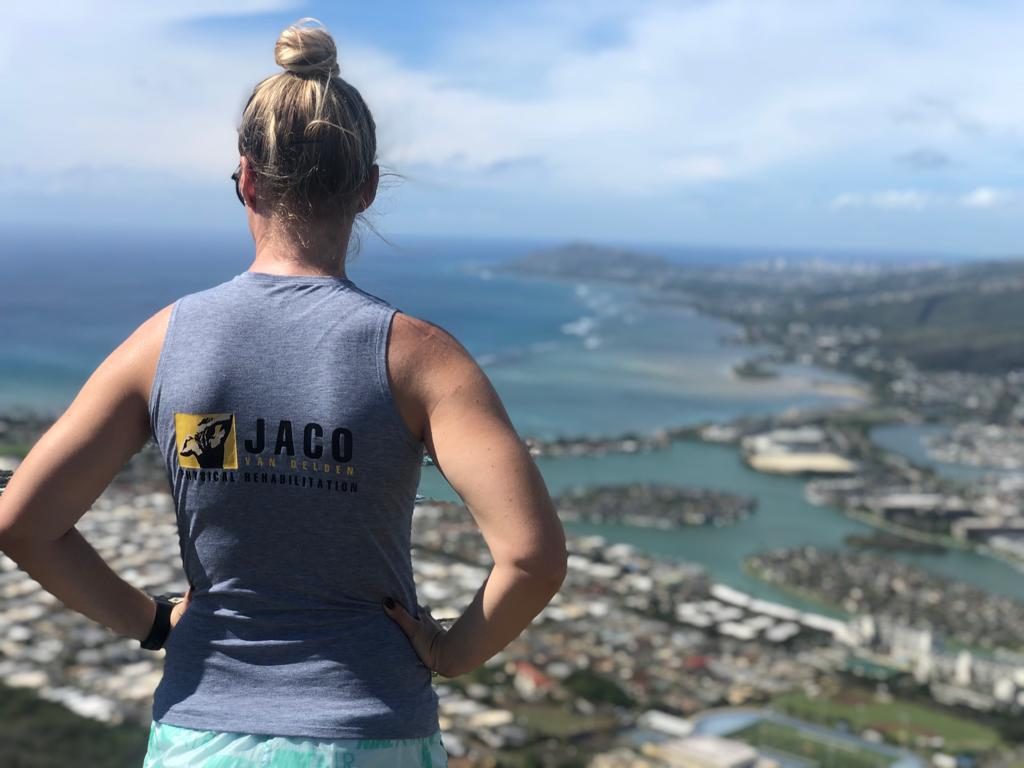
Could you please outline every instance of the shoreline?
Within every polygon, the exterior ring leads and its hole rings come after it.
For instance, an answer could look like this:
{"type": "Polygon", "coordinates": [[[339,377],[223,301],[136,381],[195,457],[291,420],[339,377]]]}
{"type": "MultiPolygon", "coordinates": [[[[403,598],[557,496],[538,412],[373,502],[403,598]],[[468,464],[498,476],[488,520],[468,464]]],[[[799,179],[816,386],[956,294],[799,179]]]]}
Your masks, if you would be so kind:
{"type": "MultiPolygon", "coordinates": [[[[824,403],[786,411],[779,407],[769,408],[762,414],[732,418],[726,421],[700,420],[655,429],[576,435],[563,431],[555,438],[524,438],[533,456],[551,459],[635,454],[664,451],[677,442],[720,444],[733,442],[728,440],[709,440],[701,434],[710,427],[726,430],[770,429],[780,424],[798,424],[807,420],[840,421],[855,413],[886,408],[885,404],[875,397],[869,382],[846,371],[835,371],[819,365],[805,366],[798,376],[786,371],[784,364],[776,378],[763,382],[764,386],[785,386],[785,381],[798,382],[801,389],[812,388],[828,397],[855,399],[854,403],[824,403]],[[818,370],[830,374],[837,373],[849,381],[814,380],[807,374],[818,370]]],[[[926,533],[887,522],[871,514],[848,509],[838,504],[828,504],[829,508],[876,530],[887,531],[919,541],[940,544],[962,551],[968,551],[1013,567],[1019,573],[1024,572],[1020,564],[983,546],[956,541],[944,536],[926,533]]],[[[601,277],[581,278],[562,275],[540,275],[498,268],[491,271],[518,281],[550,283],[554,282],[575,286],[594,284],[619,290],[636,299],[660,295],[654,287],[642,284],[614,282],[601,277]]],[[[730,317],[684,302],[680,296],[660,296],[662,303],[674,311],[705,316],[739,332],[745,327],[730,317]]],[[[31,418],[41,423],[50,419],[41,409],[20,408],[0,409],[0,423],[8,412],[15,418],[31,418]]],[[[0,431],[0,455],[23,456],[29,445],[26,440],[5,445],[4,435],[0,431]]],[[[891,415],[877,425],[904,423],[891,415]]],[[[719,337],[716,342],[720,348],[737,343],[719,337]]],[[[777,353],[782,353],[783,347],[776,344],[762,344],[777,353]]],[[[879,444],[872,443],[881,456],[890,453],[879,444]]],[[[742,452],[737,444],[729,446],[742,460],[742,452]]],[[[918,467],[921,472],[936,475],[931,467],[918,467]]],[[[745,348],[751,345],[742,338],[738,343],[745,348]]]]}
{"type": "MultiPolygon", "coordinates": [[[[677,442],[727,446],[742,462],[743,453],[738,443],[709,440],[701,436],[702,430],[709,428],[734,428],[738,424],[745,424],[744,419],[728,423],[706,422],[654,430],[648,433],[628,432],[613,436],[591,437],[568,437],[544,440],[530,437],[523,438],[533,457],[554,460],[565,458],[599,458],[611,455],[630,455],[667,451],[677,442]]],[[[829,509],[878,531],[886,532],[926,544],[934,544],[953,550],[973,553],[1005,564],[1024,576],[1024,564],[981,543],[965,542],[942,533],[930,533],[891,522],[864,510],[851,509],[832,503],[820,504],[812,502],[814,506],[829,509]]],[[[18,450],[8,450],[10,444],[5,444],[0,435],[0,469],[14,469],[31,445],[23,440],[13,444],[18,450]]],[[[44,428],[50,424],[47,420],[14,419],[0,411],[0,424],[15,423],[21,425],[28,423],[44,428]]],[[[761,426],[769,426],[779,415],[754,418],[748,422],[755,429],[761,426]]],[[[807,413],[807,418],[827,419],[842,412],[827,411],[823,413],[807,413]]],[[[932,468],[915,466],[919,471],[933,475],[937,474],[932,468]]],[[[875,449],[885,454],[891,453],[873,442],[875,449]]],[[[597,479],[587,485],[596,488],[602,484],[597,479]]],[[[807,480],[796,475],[795,480],[803,480],[806,493],[807,480]]],[[[653,526],[637,526],[648,529],[653,526]]]]}
{"type": "Polygon", "coordinates": [[[745,560],[742,565],[742,570],[759,581],[795,598],[803,602],[814,606],[819,610],[825,611],[830,617],[846,621],[850,620],[855,616],[844,610],[841,606],[829,603],[823,600],[810,591],[806,591],[788,584],[774,582],[764,577],[760,570],[745,560]]]}

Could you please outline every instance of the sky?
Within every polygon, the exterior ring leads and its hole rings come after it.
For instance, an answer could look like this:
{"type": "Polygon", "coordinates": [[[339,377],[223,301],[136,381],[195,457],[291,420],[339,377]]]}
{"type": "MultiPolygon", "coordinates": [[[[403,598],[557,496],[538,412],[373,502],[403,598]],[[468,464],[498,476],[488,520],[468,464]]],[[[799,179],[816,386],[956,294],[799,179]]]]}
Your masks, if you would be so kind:
{"type": "Polygon", "coordinates": [[[246,227],[229,176],[237,163],[236,132],[240,111],[256,82],[275,71],[273,44],[284,26],[307,15],[321,20],[337,40],[342,75],[360,90],[378,121],[379,163],[391,173],[371,221],[384,234],[593,240],[599,242],[1016,255],[1024,252],[1024,57],[1017,32],[1024,28],[1024,3],[959,0],[824,0],[737,0],[585,2],[298,2],[291,0],[183,0],[155,3],[89,0],[46,3],[0,3],[0,145],[0,227],[226,231],[246,227]]]}

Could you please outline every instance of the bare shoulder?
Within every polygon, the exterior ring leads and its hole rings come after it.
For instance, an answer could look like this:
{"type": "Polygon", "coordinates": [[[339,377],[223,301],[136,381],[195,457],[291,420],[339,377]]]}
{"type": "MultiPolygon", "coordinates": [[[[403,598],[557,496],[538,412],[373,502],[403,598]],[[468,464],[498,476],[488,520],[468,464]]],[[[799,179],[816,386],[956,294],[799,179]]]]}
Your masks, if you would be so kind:
{"type": "Polygon", "coordinates": [[[417,391],[421,397],[440,394],[445,385],[482,371],[468,350],[448,331],[436,324],[398,311],[393,320],[391,338],[388,351],[390,372],[395,382],[406,389],[417,391]]]}
{"type": "Polygon", "coordinates": [[[138,413],[138,418],[148,424],[148,400],[173,305],[171,304],[153,314],[137,327],[119,346],[114,349],[92,374],[71,405],[69,412],[85,409],[90,411],[113,407],[112,399],[136,403],[135,409],[138,413]]]}
{"type": "Polygon", "coordinates": [[[172,303],[153,314],[137,327],[133,333],[117,348],[112,353],[105,363],[124,372],[127,378],[137,387],[137,391],[148,397],[162,346],[165,338],[174,304],[172,303]]]}
{"type": "Polygon", "coordinates": [[[460,342],[449,332],[440,326],[426,320],[399,311],[395,313],[392,329],[392,346],[390,350],[397,355],[416,356],[425,356],[441,355],[447,358],[472,358],[460,342]]]}
{"type": "Polygon", "coordinates": [[[0,514],[0,535],[56,538],[68,531],[89,507],[130,457],[140,450],[150,436],[148,397],[171,309],[167,306],[146,320],[95,369],[67,409],[36,443],[26,457],[3,495],[3,510],[0,514]]]}
{"type": "Polygon", "coordinates": [[[174,305],[173,303],[166,306],[152,315],[139,325],[130,337],[126,340],[125,344],[140,353],[154,354],[158,356],[168,328],[170,317],[174,305]]]}
{"type": "Polygon", "coordinates": [[[169,319],[174,306],[174,301],[161,309],[145,320],[138,328],[136,332],[143,335],[157,336],[161,343],[169,323],[169,319]]]}
{"type": "Polygon", "coordinates": [[[565,537],[543,479],[490,380],[462,344],[440,326],[410,316],[396,315],[393,324],[393,346],[396,374],[409,383],[405,391],[417,393],[422,439],[439,472],[457,493],[476,520],[496,563],[508,563],[521,570],[557,575],[565,562],[565,537]]]}
{"type": "Polygon", "coordinates": [[[396,402],[411,432],[421,437],[431,450],[433,437],[439,424],[446,419],[459,419],[468,424],[465,417],[471,411],[486,411],[503,423],[508,423],[508,418],[498,395],[485,373],[465,347],[449,332],[437,324],[400,312],[394,315],[388,351],[388,372],[396,402]]]}

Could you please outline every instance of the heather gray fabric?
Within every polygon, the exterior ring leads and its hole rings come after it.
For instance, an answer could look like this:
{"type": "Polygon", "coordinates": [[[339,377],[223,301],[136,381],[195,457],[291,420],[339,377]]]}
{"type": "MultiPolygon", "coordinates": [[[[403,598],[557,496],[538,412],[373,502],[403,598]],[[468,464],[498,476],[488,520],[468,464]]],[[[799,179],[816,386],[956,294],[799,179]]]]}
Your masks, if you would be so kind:
{"type": "Polygon", "coordinates": [[[245,272],[218,286],[182,297],[173,307],[150,398],[151,425],[164,457],[175,502],[183,566],[195,592],[191,606],[168,639],[164,675],[154,697],[153,720],[194,729],[288,736],[391,739],[428,737],[438,731],[437,700],[428,668],[420,662],[407,638],[380,606],[388,594],[417,614],[416,595],[410,559],[411,518],[424,447],[407,429],[390,393],[386,367],[387,337],[395,308],[344,279],[245,272]]]}

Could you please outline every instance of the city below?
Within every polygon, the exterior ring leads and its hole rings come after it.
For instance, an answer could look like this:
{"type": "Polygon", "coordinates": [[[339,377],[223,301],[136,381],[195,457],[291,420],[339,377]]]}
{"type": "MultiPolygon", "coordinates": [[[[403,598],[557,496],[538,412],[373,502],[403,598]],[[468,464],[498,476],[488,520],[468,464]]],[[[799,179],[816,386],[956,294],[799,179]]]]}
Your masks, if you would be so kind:
{"type": "MultiPolygon", "coordinates": [[[[1024,313],[1024,263],[894,267],[775,261],[725,269],[680,265],[653,257],[577,244],[503,265],[502,271],[546,279],[614,281],[665,305],[682,306],[731,322],[737,335],[727,342],[752,351],[732,375],[772,385],[796,365],[841,374],[844,397],[834,405],[696,424],[670,424],[649,433],[550,438],[523,436],[538,461],[667,452],[680,444],[730,449],[754,473],[803,481],[805,497],[821,515],[844,515],[868,526],[838,550],[802,544],[765,548],[743,559],[743,572],[794,600],[766,599],[717,580],[700,564],[651,554],[606,536],[571,532],[575,522],[670,531],[692,528],[724,531],[762,515],[758,497],[688,484],[594,481],[553,494],[569,531],[569,574],[561,591],[527,631],[483,667],[455,679],[436,678],[444,742],[453,766],[577,765],[598,768],[689,766],[1024,766],[1024,601],[930,570],[913,558],[960,551],[1024,569],[1024,343],[1008,319],[1024,313]],[[916,457],[885,448],[875,437],[880,428],[930,429],[916,457]]],[[[0,555],[0,680],[100,722],[147,725],[163,659],[65,609],[0,555]]],[[[79,530],[123,578],[151,592],[184,591],[174,511],[161,458],[152,444],[132,460],[79,524],[79,530]]],[[[451,501],[421,496],[413,518],[413,561],[419,598],[438,617],[456,617],[473,597],[492,561],[468,510],[451,501]]],[[[0,420],[0,487],[48,424],[45,418],[13,412],[0,420]]],[[[586,343],[586,323],[572,327],[586,343]]]]}

